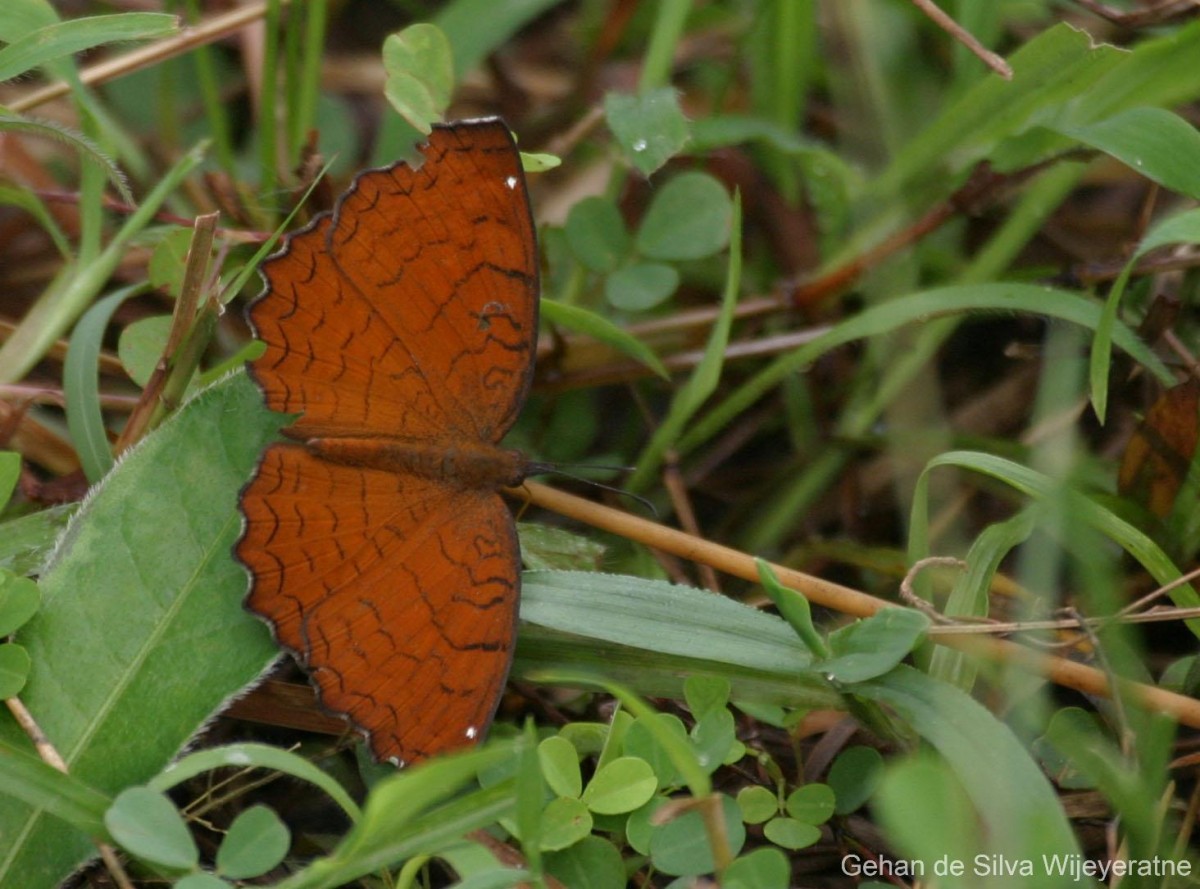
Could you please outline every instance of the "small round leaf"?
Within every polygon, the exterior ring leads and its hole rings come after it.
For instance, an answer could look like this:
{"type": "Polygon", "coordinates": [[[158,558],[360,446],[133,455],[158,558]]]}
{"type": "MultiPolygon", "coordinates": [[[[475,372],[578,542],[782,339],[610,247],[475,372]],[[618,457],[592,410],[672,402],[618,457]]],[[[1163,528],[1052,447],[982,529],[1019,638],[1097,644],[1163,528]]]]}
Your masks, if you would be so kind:
{"type": "Polygon", "coordinates": [[[742,819],[745,823],[754,824],[762,823],[779,813],[779,802],[775,794],[763,786],[749,786],[743,788],[738,792],[736,800],[741,812],[742,819]]]}
{"type": "Polygon", "coordinates": [[[581,799],[591,811],[600,814],[619,814],[633,811],[647,802],[657,789],[657,780],[651,766],[643,760],[627,756],[615,759],[598,770],[582,794],[581,799]]]}
{"type": "MultiPolygon", "coordinates": [[[[711,873],[714,867],[712,852],[702,818],[698,811],[692,810],[658,827],[651,835],[650,844],[651,857],[655,867],[667,874],[678,876],[692,876],[711,873]]],[[[720,794],[726,834],[731,853],[736,855],[745,843],[745,828],[739,816],[739,810],[733,798],[720,794]]]]}
{"type": "Polygon", "coordinates": [[[881,779],[883,770],[883,758],[873,747],[855,746],[846,749],[835,760],[828,773],[827,782],[836,795],[836,813],[847,814],[857,809],[869,799],[881,779]]]}
{"type": "Polygon", "coordinates": [[[143,787],[132,787],[121,792],[105,814],[105,824],[114,840],[130,853],[146,861],[166,868],[184,870],[194,868],[199,860],[198,849],[179,811],[165,794],[143,787]]]}
{"type": "Polygon", "coordinates": [[[263,805],[255,805],[241,813],[235,818],[217,852],[216,861],[218,872],[232,879],[244,879],[260,876],[278,865],[287,853],[291,840],[289,831],[273,810],[263,805]]]}
{"type": "Polygon", "coordinates": [[[774,844],[783,848],[795,850],[811,846],[819,840],[821,835],[820,829],[813,825],[802,822],[792,818],[781,817],[770,820],[763,828],[764,836],[774,844]]]}
{"type": "Polygon", "coordinates": [[[786,810],[792,817],[807,824],[818,825],[824,823],[835,811],[836,797],[832,789],[827,784],[813,783],[801,787],[787,797],[786,810]]]}
{"type": "Polygon", "coordinates": [[[577,798],[582,790],[582,778],[579,765],[579,755],[572,743],[561,736],[555,736],[546,739],[538,745],[538,753],[542,774],[551,790],[559,796],[577,798]]]}
{"type": "Polygon", "coordinates": [[[593,818],[584,803],[576,798],[558,797],[547,804],[541,814],[541,829],[540,848],[544,851],[558,851],[568,848],[590,834],[593,826],[593,818]]]}
{"type": "Polygon", "coordinates": [[[543,859],[546,871],[562,883],[575,889],[623,889],[626,885],[626,874],[621,854],[613,844],[599,837],[589,836],[564,851],[547,853],[543,859]]]}
{"type": "Polygon", "coordinates": [[[645,311],[658,305],[673,294],[679,283],[679,274],[673,267],[658,263],[637,263],[616,271],[605,281],[605,294],[608,301],[614,307],[628,311],[645,311]]]}
{"type": "Polygon", "coordinates": [[[0,648],[0,699],[12,698],[20,694],[26,683],[32,664],[30,656],[23,646],[13,643],[1,643],[0,648]]]}
{"type": "Polygon", "coordinates": [[[648,258],[660,260],[691,260],[713,255],[728,246],[732,216],[732,202],[723,185],[710,175],[698,172],[686,172],[670,180],[655,196],[640,226],[636,240],[639,251],[648,258]]]}
{"type": "Polygon", "coordinates": [[[565,228],[567,240],[573,254],[589,269],[602,273],[614,270],[630,250],[630,239],[618,209],[612,202],[594,195],[577,203],[570,209],[565,228]]]}
{"type": "Polygon", "coordinates": [[[10,635],[22,626],[37,612],[41,600],[39,588],[34,580],[6,570],[0,570],[0,637],[10,635]]]}

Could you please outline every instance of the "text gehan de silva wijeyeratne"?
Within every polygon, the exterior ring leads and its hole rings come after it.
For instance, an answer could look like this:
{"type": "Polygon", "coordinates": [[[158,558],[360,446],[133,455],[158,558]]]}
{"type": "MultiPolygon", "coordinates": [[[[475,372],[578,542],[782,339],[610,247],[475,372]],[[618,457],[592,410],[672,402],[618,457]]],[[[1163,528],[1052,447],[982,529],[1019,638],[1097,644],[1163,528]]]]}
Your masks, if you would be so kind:
{"type": "Polygon", "coordinates": [[[841,867],[844,874],[857,877],[994,876],[1034,876],[1040,873],[1079,881],[1096,879],[1105,881],[1114,876],[1191,876],[1192,867],[1191,861],[1160,858],[1093,860],[1080,855],[1044,855],[1039,858],[1013,858],[998,854],[979,854],[970,859],[958,859],[947,855],[929,862],[918,859],[887,859],[864,857],[851,854],[842,858],[841,867]]]}

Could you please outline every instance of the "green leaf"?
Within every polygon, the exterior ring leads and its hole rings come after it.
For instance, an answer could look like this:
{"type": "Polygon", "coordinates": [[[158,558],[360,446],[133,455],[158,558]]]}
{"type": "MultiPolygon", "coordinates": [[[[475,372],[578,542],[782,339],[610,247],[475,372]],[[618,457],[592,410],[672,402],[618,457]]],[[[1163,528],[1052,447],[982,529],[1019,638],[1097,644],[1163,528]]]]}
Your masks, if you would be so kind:
{"type": "Polygon", "coordinates": [[[723,707],[705,712],[697,721],[691,733],[696,750],[697,759],[701,767],[712,773],[728,760],[729,755],[736,742],[736,727],[733,715],[728,709],[723,707]]]}
{"type": "Polygon", "coordinates": [[[833,657],[818,664],[817,668],[830,677],[844,683],[854,683],[882,675],[899,664],[922,639],[930,624],[930,619],[919,611],[902,608],[886,608],[867,618],[856,621],[831,633],[828,640],[833,657]]]}
{"type": "Polygon", "coordinates": [[[15,643],[8,643],[0,642],[0,699],[14,698],[18,696],[26,684],[31,666],[31,660],[25,648],[15,643]]]}
{"type": "Polygon", "coordinates": [[[1141,174],[1167,188],[1196,199],[1200,197],[1200,173],[1193,159],[1200,154],[1200,133],[1183,118],[1165,109],[1143,107],[1126,110],[1106,119],[1083,125],[1061,127],[1059,131],[1121,161],[1141,174]]]}
{"type": "Polygon", "coordinates": [[[231,884],[209,873],[200,872],[186,875],[174,883],[173,889],[234,889],[231,884]]]}
{"type": "Polygon", "coordinates": [[[64,394],[66,401],[67,421],[72,440],[88,481],[94,485],[112,468],[113,458],[99,404],[98,363],[102,339],[112,315],[124,300],[136,294],[140,288],[136,286],[125,288],[99,301],[84,314],[72,333],[64,369],[64,394]]]}
{"type": "Polygon", "coordinates": [[[186,267],[188,253],[192,243],[194,232],[191,228],[175,227],[167,230],[152,252],[147,270],[149,282],[153,287],[164,290],[175,297],[181,294],[183,277],[186,267]]]}
{"type": "Polygon", "coordinates": [[[176,16],[157,13],[124,13],[85,17],[51,24],[26,34],[0,50],[0,81],[12,79],[54,61],[107,43],[164,37],[178,33],[178,20],[176,16]]]}
{"type": "Polygon", "coordinates": [[[605,295],[608,302],[615,307],[627,311],[644,311],[659,305],[674,293],[679,283],[679,273],[671,266],[660,263],[635,263],[610,274],[605,283],[605,295]]]}
{"type": "Polygon", "coordinates": [[[105,815],[105,823],[114,840],[130,853],[150,863],[171,869],[183,870],[195,867],[199,860],[199,851],[179,811],[166,795],[145,787],[132,787],[119,794],[105,815]]]}
{"type": "Polygon", "coordinates": [[[162,358],[172,324],[172,316],[160,315],[140,319],[126,326],[121,332],[118,342],[118,357],[127,374],[140,386],[144,387],[162,358]]]}
{"type": "Polygon", "coordinates": [[[545,857],[546,870],[564,885],[576,889],[625,889],[627,882],[624,864],[620,853],[613,844],[597,836],[589,836],[564,851],[548,853],[545,857]]]}
{"type": "Polygon", "coordinates": [[[447,37],[453,49],[455,78],[459,79],[482,64],[488,55],[506,42],[525,25],[560,2],[555,0],[456,0],[451,3],[443,4],[433,21],[447,37]]]}
{"type": "Polygon", "coordinates": [[[579,798],[559,797],[547,804],[542,813],[541,838],[540,846],[543,851],[550,852],[563,850],[578,842],[591,833],[593,825],[593,818],[586,805],[579,798]]]}
{"type": "Polygon", "coordinates": [[[758,848],[734,860],[722,875],[722,889],[788,889],[791,869],[787,858],[780,850],[771,848],[758,848]]]}
{"type": "Polygon", "coordinates": [[[653,727],[641,718],[635,719],[626,731],[622,741],[622,749],[625,754],[646,761],[655,773],[659,787],[665,788],[677,785],[680,779],[680,774],[669,752],[657,738],[656,731],[664,731],[672,735],[675,744],[686,746],[688,742],[687,730],[681,720],[673,714],[658,714],[658,726],[653,727]]]}
{"type": "Polygon", "coordinates": [[[797,591],[784,587],[779,581],[769,563],[757,558],[755,562],[764,590],[778,610],[780,614],[796,632],[813,656],[817,658],[829,657],[830,652],[829,647],[812,622],[811,606],[807,598],[797,591]]]}
{"type": "Polygon", "coordinates": [[[543,318],[550,323],[592,337],[650,368],[654,373],[664,379],[669,379],[670,375],[656,355],[646,345],[624,330],[602,316],[577,306],[559,302],[543,297],[540,301],[540,310],[543,318]]]}
{"type": "Polygon", "coordinates": [[[78,509],[79,504],[73,503],[50,507],[9,520],[0,525],[0,568],[20,575],[37,574],[41,572],[58,536],[78,509]]]}
{"type": "MultiPolygon", "coordinates": [[[[979,837],[978,819],[958,780],[946,762],[926,750],[917,756],[892,762],[880,782],[871,808],[906,860],[923,862],[928,873],[932,873],[932,863],[945,859],[950,862],[970,862],[983,849],[991,848],[979,837]]],[[[967,888],[977,884],[979,878],[968,873],[966,878],[948,879],[948,886],[967,888]]]]}
{"type": "Polygon", "coordinates": [[[385,38],[381,57],[387,76],[384,93],[389,102],[400,115],[422,134],[427,135],[432,131],[432,124],[441,120],[449,103],[454,85],[454,74],[451,45],[444,33],[435,24],[417,23],[385,38]]]}
{"type": "Polygon", "coordinates": [[[40,606],[41,596],[37,583],[31,579],[0,568],[0,637],[11,635],[32,618],[40,606]]]}
{"type": "Polygon", "coordinates": [[[816,843],[821,838],[821,830],[812,824],[788,817],[778,817],[770,820],[763,826],[763,833],[765,838],[776,845],[786,849],[796,850],[808,847],[816,843]]]}
{"type": "Polygon", "coordinates": [[[578,797],[582,790],[582,778],[579,763],[579,753],[571,742],[560,736],[553,736],[542,741],[538,746],[538,753],[543,776],[551,790],[562,797],[578,797]]]}
{"type": "Polygon", "coordinates": [[[698,719],[711,711],[725,708],[729,701],[731,689],[728,680],[701,676],[691,676],[684,683],[685,700],[692,715],[698,719]]]}
{"type": "MultiPolygon", "coordinates": [[[[1042,854],[1078,854],[1078,844],[1056,794],[1044,774],[1011,730],[983,707],[956,687],[936,681],[913,669],[902,666],[884,675],[856,686],[856,693],[890,708],[946,759],[975,807],[982,831],[989,837],[989,850],[1038,861],[1042,854]],[[980,751],[987,751],[987,768],[980,768],[980,751]]],[[[1042,878],[1023,882],[1029,886],[1059,886],[1047,873],[1042,878]]],[[[843,801],[839,795],[839,812],[843,801]]]]}
{"type": "Polygon", "coordinates": [[[876,749],[864,746],[854,746],[846,749],[834,760],[827,777],[828,785],[835,795],[837,801],[835,810],[838,814],[845,815],[855,811],[865,803],[874,792],[882,773],[883,759],[876,749]]]}
{"type": "Polygon", "coordinates": [[[788,796],[785,804],[788,815],[807,824],[818,825],[828,820],[834,813],[836,805],[836,794],[829,785],[818,783],[810,783],[799,788],[788,796]]]}
{"type": "Polygon", "coordinates": [[[322,790],[338,805],[352,822],[360,817],[360,809],[343,787],[328,773],[300,755],[261,743],[238,743],[200,750],[186,755],[170,764],[160,773],[147,782],[147,786],[160,791],[167,791],[207,771],[225,768],[237,768],[241,769],[260,768],[289,775],[312,784],[322,790]]]}
{"type": "Polygon", "coordinates": [[[1112,46],[1096,45],[1087,33],[1062,23],[1040,33],[1008,58],[1015,76],[1009,82],[994,74],[982,78],[933,120],[919,130],[919,135],[908,143],[883,174],[873,182],[867,200],[898,193],[917,180],[945,191],[952,187],[955,175],[984,157],[999,140],[1020,133],[1073,98],[1085,94],[1092,85],[1126,60],[1127,54],[1112,46]]]}
{"type": "Polygon", "coordinates": [[[15,489],[20,477],[22,459],[19,453],[12,451],[0,451],[0,510],[4,509],[9,502],[15,489]]]}
{"type": "Polygon", "coordinates": [[[733,212],[732,201],[724,186],[712,176],[699,172],[685,172],[671,179],[655,195],[638,230],[636,244],[642,254],[653,259],[672,261],[700,259],[718,253],[729,244],[733,212]]]}
{"type": "Polygon", "coordinates": [[[218,872],[231,879],[245,879],[261,876],[283,861],[291,842],[290,832],[273,810],[263,805],[255,805],[241,812],[231,824],[217,852],[216,865],[218,872]]]}
{"type": "MultiPolygon", "coordinates": [[[[710,873],[715,869],[711,846],[700,812],[693,809],[662,825],[653,832],[650,842],[651,858],[654,866],[665,873],[676,876],[696,876],[710,873]]],[[[724,821],[725,833],[731,854],[736,855],[744,845],[746,836],[745,829],[738,815],[738,808],[733,799],[723,794],[718,794],[724,821]]]]}
{"type": "Polygon", "coordinates": [[[680,108],[676,92],[670,88],[653,89],[639,96],[633,96],[610,93],[605,96],[604,107],[608,123],[627,161],[644,175],[649,176],[682,150],[688,139],[688,123],[680,108]]]}
{"type": "Polygon", "coordinates": [[[657,780],[649,764],[640,759],[627,756],[617,758],[600,768],[584,790],[580,798],[590,811],[600,814],[620,814],[630,812],[645,804],[653,795],[657,787],[657,780]]]}
{"type": "MultiPolygon", "coordinates": [[[[104,838],[104,813],[112,802],[108,796],[72,776],[61,772],[34,755],[27,739],[19,747],[0,737],[0,811],[18,806],[16,800],[33,807],[40,807],[48,814],[70,825],[81,835],[96,838],[104,838]]],[[[56,885],[47,876],[47,871],[30,868],[19,873],[24,884],[40,881],[48,885],[56,885]]]]}
{"type": "Polygon", "coordinates": [[[765,787],[753,785],[742,788],[737,794],[736,801],[741,811],[742,820],[749,824],[760,824],[779,813],[779,801],[775,794],[765,787]]]}
{"type": "MultiPolygon", "coordinates": [[[[241,373],[200,394],[122,459],[77,512],[40,581],[44,605],[20,632],[34,663],[22,700],[65,759],[74,777],[108,794],[145,782],[161,770],[223,701],[257,677],[278,654],[265,626],[242,609],[247,574],[229,555],[239,529],[237,495],[281,419],[265,410],[259,390],[241,373]]],[[[53,884],[95,851],[75,829],[42,811],[19,805],[0,806],[0,835],[17,839],[0,848],[0,885],[22,874],[21,885],[53,884]]],[[[0,722],[0,737],[16,737],[14,726],[0,722]]]]}
{"type": "Polygon", "coordinates": [[[729,259],[719,315],[711,329],[703,356],[684,385],[677,391],[667,415],[643,450],[634,473],[628,480],[628,488],[634,492],[646,485],[668,450],[676,447],[685,427],[701,406],[716,389],[721,376],[735,308],[740,290],[742,265],[741,221],[741,205],[739,197],[734,203],[732,218],[732,239],[730,244],[729,259]]]}
{"type": "Polygon", "coordinates": [[[565,227],[567,242],[576,258],[590,270],[602,273],[612,272],[628,254],[631,244],[629,235],[617,207],[610,201],[598,196],[591,196],[573,205],[568,215],[565,227]]]}

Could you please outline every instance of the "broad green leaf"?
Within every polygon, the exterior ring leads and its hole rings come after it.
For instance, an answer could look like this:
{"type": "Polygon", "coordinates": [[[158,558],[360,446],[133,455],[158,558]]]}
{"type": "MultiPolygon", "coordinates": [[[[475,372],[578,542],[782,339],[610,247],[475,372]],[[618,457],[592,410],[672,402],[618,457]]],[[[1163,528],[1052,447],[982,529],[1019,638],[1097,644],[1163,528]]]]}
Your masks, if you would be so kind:
{"type": "Polygon", "coordinates": [[[166,795],[145,787],[132,787],[119,794],[105,815],[105,823],[114,840],[126,851],[149,863],[171,869],[181,870],[195,867],[199,860],[199,851],[180,812],[166,795]]]}
{"type": "MultiPolygon", "coordinates": [[[[240,526],[236,497],[280,420],[266,411],[257,388],[241,373],[200,394],[125,457],[94,491],[70,524],[40,582],[44,605],[17,636],[33,657],[33,669],[22,699],[79,780],[109,794],[146,781],[160,771],[222,702],[259,675],[277,653],[265,626],[242,609],[247,574],[229,555],[240,526]]],[[[0,847],[0,884],[11,882],[31,888],[53,885],[94,850],[83,835],[43,809],[0,805],[0,835],[17,839],[0,847]]],[[[0,718],[0,736],[22,744],[12,720],[0,718]]]]}
{"type": "Polygon", "coordinates": [[[649,176],[682,150],[688,139],[688,123],[679,106],[677,93],[671,88],[660,88],[635,96],[610,93],[605,96],[604,107],[608,124],[628,162],[644,175],[649,176]]]}
{"type": "Polygon", "coordinates": [[[724,186],[710,175],[699,172],[685,172],[670,179],[655,195],[637,232],[636,245],[642,254],[652,259],[668,261],[692,260],[714,255],[728,246],[733,218],[733,203],[724,186]]]}
{"type": "MultiPolygon", "coordinates": [[[[71,825],[82,835],[97,838],[106,838],[103,817],[112,801],[108,796],[74,777],[63,773],[43,761],[28,749],[28,743],[17,746],[0,737],[0,812],[18,807],[22,801],[26,805],[39,807],[47,813],[71,825]]],[[[39,883],[33,872],[20,876],[22,886],[36,887],[39,883]]],[[[48,881],[39,885],[57,886],[56,881],[48,881]]]]}

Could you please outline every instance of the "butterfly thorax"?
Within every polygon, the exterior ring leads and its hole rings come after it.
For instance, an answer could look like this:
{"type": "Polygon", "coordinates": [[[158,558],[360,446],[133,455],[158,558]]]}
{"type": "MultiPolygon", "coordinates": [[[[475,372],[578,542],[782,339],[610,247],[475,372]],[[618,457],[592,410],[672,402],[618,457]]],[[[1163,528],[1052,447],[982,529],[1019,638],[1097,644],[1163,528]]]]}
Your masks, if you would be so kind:
{"type": "Polygon", "coordinates": [[[405,473],[436,481],[443,481],[464,489],[491,489],[519,485],[529,473],[528,462],[521,452],[478,441],[422,440],[418,441],[395,438],[338,438],[310,438],[305,445],[315,455],[335,463],[396,473],[405,473]]]}

